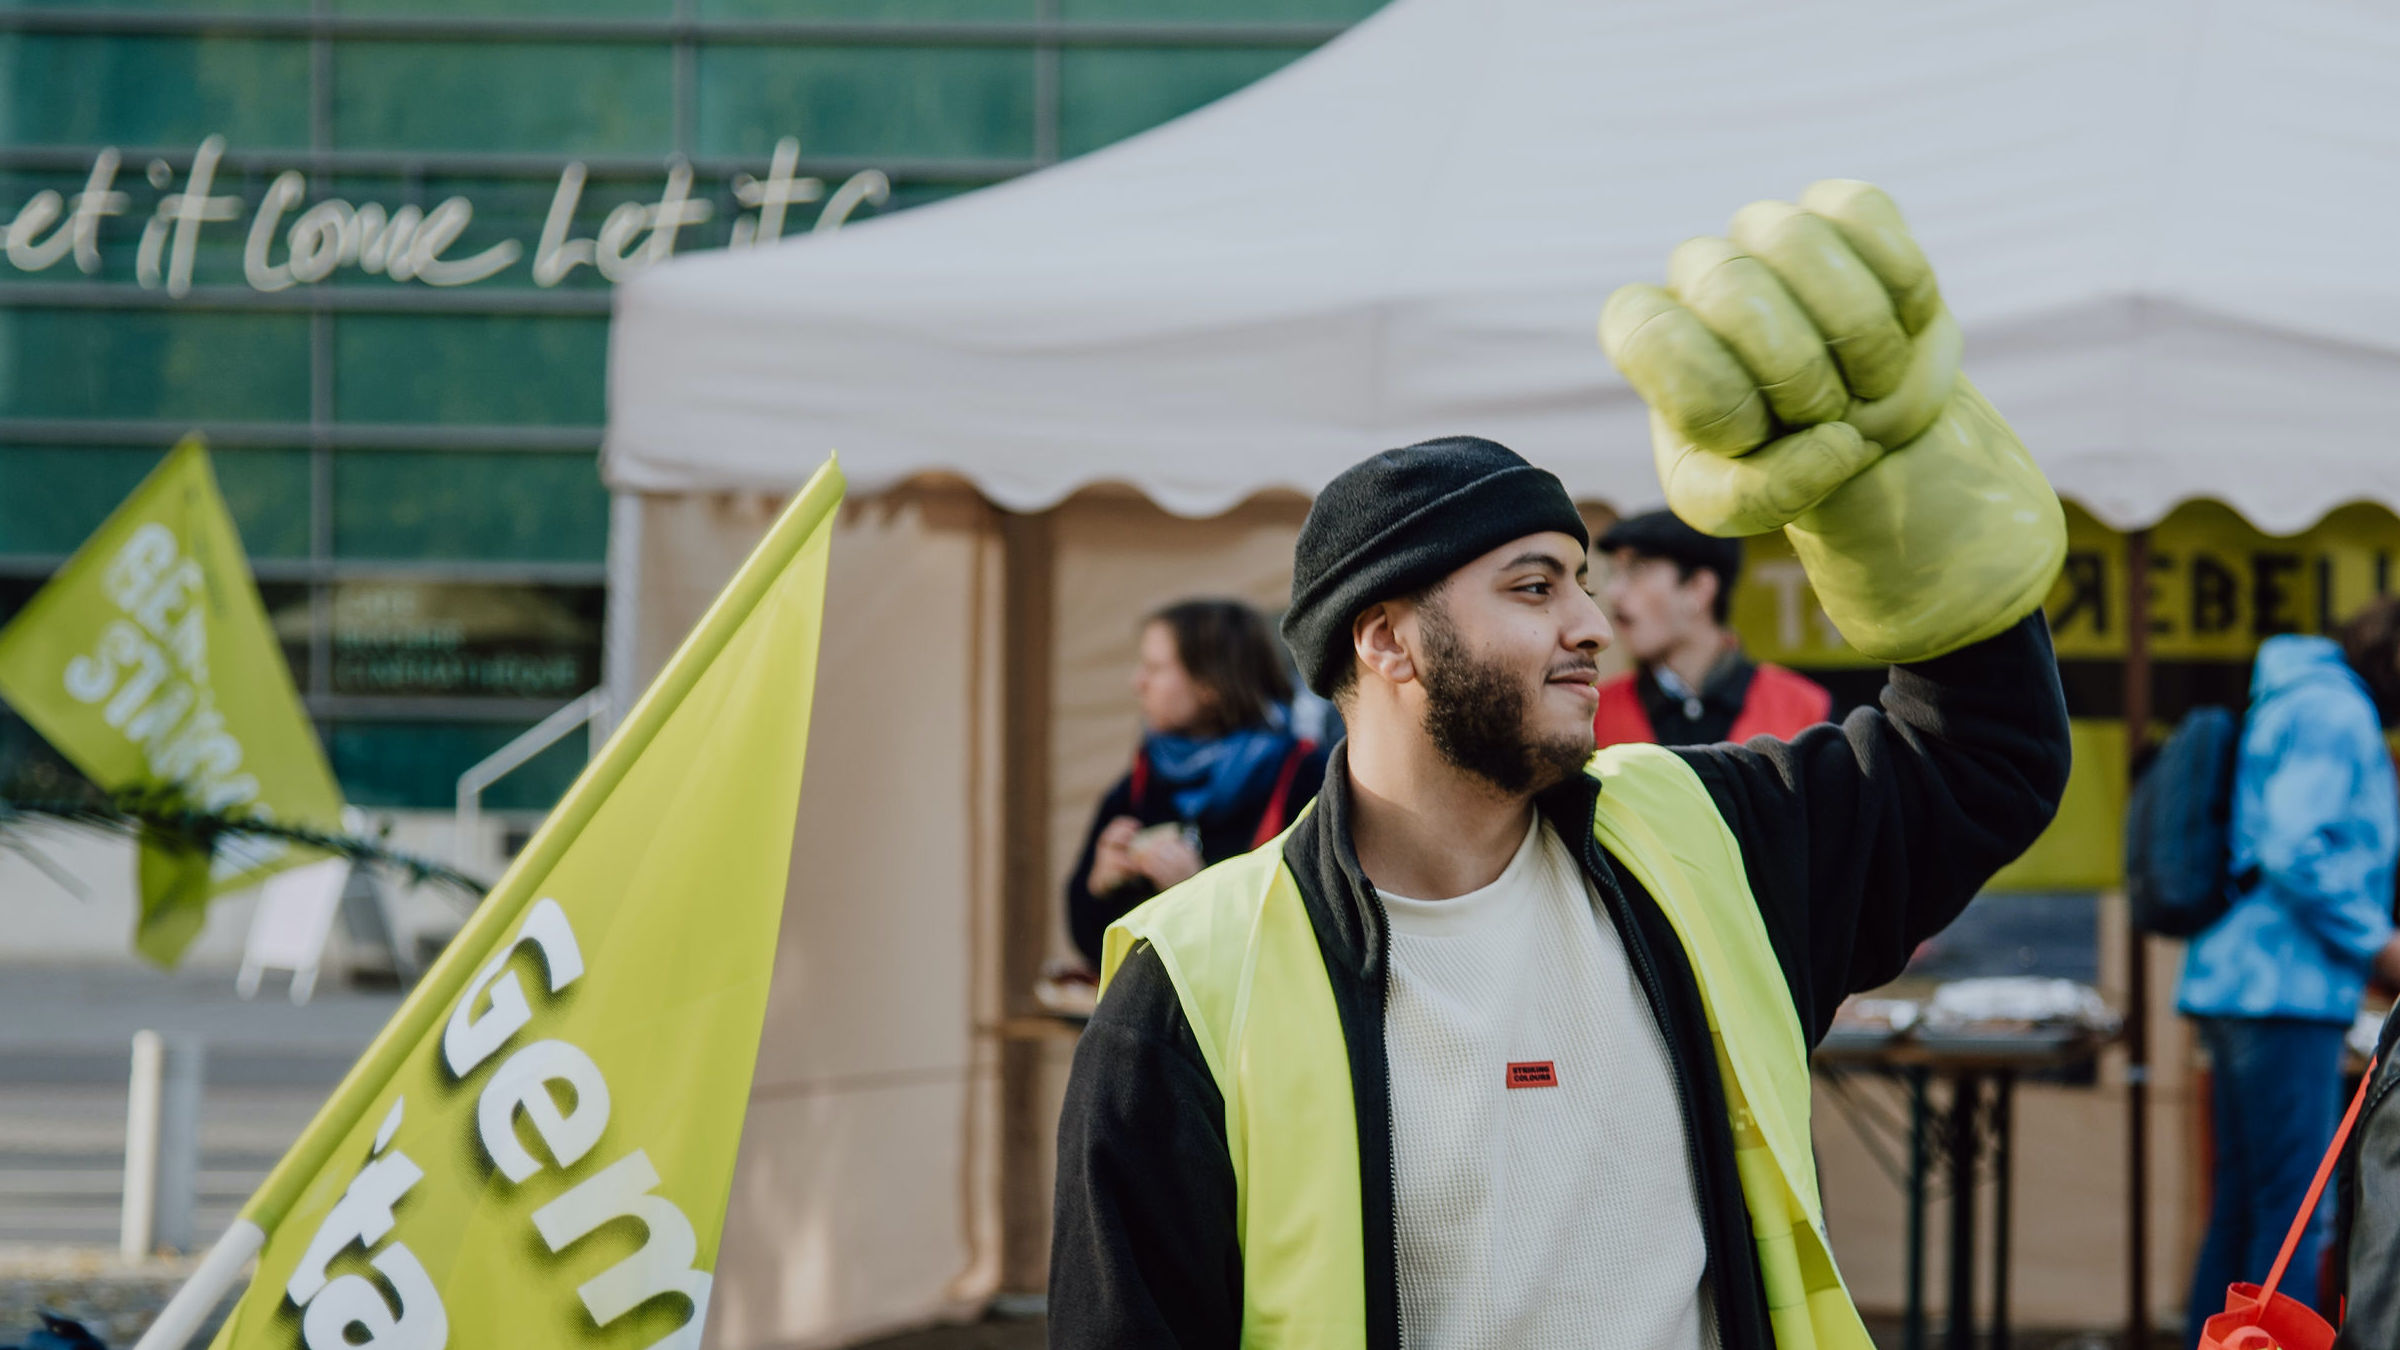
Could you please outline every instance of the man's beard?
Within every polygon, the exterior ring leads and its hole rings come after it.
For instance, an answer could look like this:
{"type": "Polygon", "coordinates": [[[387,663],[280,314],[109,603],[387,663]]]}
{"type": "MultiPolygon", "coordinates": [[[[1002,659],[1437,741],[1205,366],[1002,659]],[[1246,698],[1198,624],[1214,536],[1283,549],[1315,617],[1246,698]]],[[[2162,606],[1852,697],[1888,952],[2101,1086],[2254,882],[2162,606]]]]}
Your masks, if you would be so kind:
{"type": "Polygon", "coordinates": [[[1543,790],[1582,770],[1594,751],[1590,737],[1574,735],[1537,739],[1526,731],[1534,696],[1517,673],[1473,656],[1439,607],[1428,605],[1419,610],[1426,648],[1420,677],[1426,693],[1425,728],[1446,762],[1512,796],[1543,790]]]}

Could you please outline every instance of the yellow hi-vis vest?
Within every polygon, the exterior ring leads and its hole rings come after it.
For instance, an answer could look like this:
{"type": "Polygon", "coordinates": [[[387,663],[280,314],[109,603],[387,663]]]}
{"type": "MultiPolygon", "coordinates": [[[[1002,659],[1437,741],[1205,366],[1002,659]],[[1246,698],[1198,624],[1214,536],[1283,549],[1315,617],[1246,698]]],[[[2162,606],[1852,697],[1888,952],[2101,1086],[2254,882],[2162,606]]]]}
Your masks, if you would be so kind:
{"type": "MultiPolygon", "coordinates": [[[[1138,942],[1150,944],[1168,974],[1223,1100],[1244,1266],[1244,1350],[1364,1350],[1366,1343],[1362,1204],[1356,1117],[1347,1049],[1322,955],[1279,840],[1217,866],[1141,906],[1106,932],[1103,986],[1138,942]]],[[[1601,783],[1594,834],[1655,896],[1681,940],[1701,992],[1730,1114],[1738,1168],[1777,1350],[1874,1350],[1827,1246],[1811,1145],[1808,1047],[1731,832],[1690,766],[1658,746],[1627,744],[1600,751],[1588,769],[1601,783]]]]}

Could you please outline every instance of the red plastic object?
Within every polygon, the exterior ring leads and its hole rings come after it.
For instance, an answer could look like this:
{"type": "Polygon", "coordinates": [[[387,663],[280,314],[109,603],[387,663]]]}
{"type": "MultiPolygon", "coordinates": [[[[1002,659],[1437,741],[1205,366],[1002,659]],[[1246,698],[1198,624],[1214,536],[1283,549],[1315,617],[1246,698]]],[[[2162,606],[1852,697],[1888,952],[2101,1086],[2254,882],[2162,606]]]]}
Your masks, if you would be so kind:
{"type": "Polygon", "coordinates": [[[2206,1320],[2199,1350],[2331,1350],[2336,1333],[2314,1310],[2280,1293],[2268,1294],[2258,1285],[2243,1283],[2228,1288],[2227,1310],[2206,1320]]]}
{"type": "Polygon", "coordinates": [[[2198,1350],[2332,1350],[2337,1332],[2311,1308],[2277,1292],[2295,1248],[2315,1210],[2351,1132],[2377,1067],[2370,1062],[2329,1150],[2321,1162],[2298,1215],[2289,1231],[2264,1287],[2240,1282],[2228,1288],[2226,1310],[2206,1319],[2198,1350]]]}

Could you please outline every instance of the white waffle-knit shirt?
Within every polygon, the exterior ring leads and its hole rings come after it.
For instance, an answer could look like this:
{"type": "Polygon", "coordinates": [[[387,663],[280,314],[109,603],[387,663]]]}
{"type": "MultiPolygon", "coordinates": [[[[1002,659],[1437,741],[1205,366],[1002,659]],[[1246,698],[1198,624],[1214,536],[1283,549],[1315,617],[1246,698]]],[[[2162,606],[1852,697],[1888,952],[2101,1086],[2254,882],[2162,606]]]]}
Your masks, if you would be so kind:
{"type": "Polygon", "coordinates": [[[1419,901],[1382,892],[1392,938],[1386,1036],[1391,1076],[1399,1296],[1403,1350],[1708,1350],[1716,1345],[1697,1192],[1682,1114],[1663,1036],[1612,922],[1600,913],[1576,858],[1539,818],[1502,875],[1487,887],[1449,900],[1419,901]]]}

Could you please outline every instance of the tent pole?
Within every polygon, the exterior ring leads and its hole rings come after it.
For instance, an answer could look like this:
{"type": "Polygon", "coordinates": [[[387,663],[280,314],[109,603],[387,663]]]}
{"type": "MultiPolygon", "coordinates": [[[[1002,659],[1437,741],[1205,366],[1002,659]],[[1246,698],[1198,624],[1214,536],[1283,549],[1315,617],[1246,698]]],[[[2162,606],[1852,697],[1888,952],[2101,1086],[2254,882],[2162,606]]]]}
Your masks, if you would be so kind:
{"type": "MultiPolygon", "coordinates": [[[[2149,988],[2146,939],[2127,913],[2126,1011],[2125,1015],[2128,1151],[2127,1350],[2149,1350],[2151,1342],[2147,1280],[2149,1238],[2148,1179],[2149,988]]],[[[2151,720],[2152,678],[2150,655],[2150,532],[2142,528],[2126,535],[2125,647],[2123,709],[2128,767],[2140,764],[2151,720]]]]}
{"type": "MultiPolygon", "coordinates": [[[[1004,1020],[1034,1014],[1032,996],[1056,917],[1057,894],[1049,857],[1055,584],[1053,514],[1000,510],[1001,582],[1002,901],[999,999],[1004,1020]]],[[[1056,1143],[1041,1091],[1044,1043],[1011,1036],[1001,1044],[1001,1152],[1002,1290],[1015,1293],[1040,1292],[1046,1285],[1050,1204],[1044,1159],[1056,1143]]]]}

